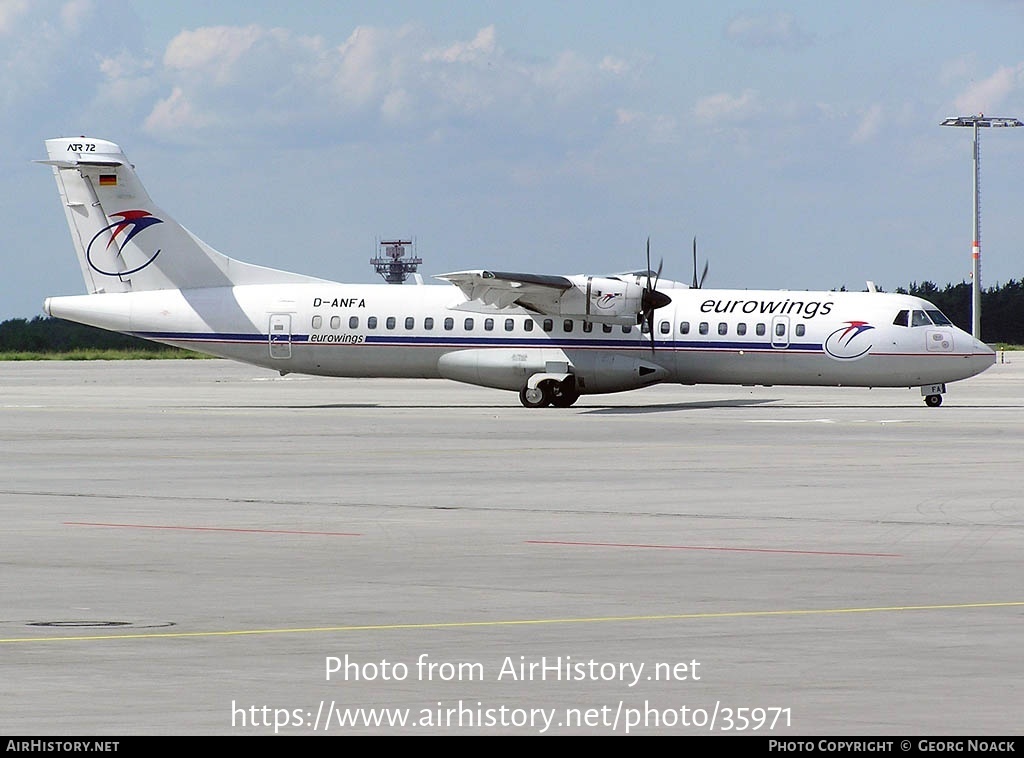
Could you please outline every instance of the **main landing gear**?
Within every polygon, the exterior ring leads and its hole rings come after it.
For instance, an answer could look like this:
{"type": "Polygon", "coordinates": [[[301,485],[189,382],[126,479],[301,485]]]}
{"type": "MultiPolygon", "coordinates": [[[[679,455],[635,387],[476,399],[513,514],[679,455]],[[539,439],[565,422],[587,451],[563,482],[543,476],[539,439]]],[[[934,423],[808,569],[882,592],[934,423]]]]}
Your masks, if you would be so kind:
{"type": "Polygon", "coordinates": [[[565,408],[572,406],[579,399],[580,394],[575,385],[575,377],[569,376],[564,381],[546,380],[539,383],[536,388],[523,387],[519,394],[522,405],[528,408],[540,408],[550,406],[565,408]]]}

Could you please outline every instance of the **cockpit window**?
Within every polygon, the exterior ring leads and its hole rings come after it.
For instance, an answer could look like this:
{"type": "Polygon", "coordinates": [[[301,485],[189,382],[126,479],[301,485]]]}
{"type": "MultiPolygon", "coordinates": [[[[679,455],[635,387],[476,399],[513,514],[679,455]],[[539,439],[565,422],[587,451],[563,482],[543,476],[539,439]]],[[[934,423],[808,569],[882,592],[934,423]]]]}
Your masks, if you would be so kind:
{"type": "Polygon", "coordinates": [[[909,310],[901,310],[894,319],[893,324],[899,326],[903,326],[905,327],[909,325],[909,310]]]}
{"type": "Polygon", "coordinates": [[[912,313],[912,319],[911,323],[912,327],[932,325],[931,320],[925,312],[920,310],[914,310],[912,313]]]}
{"type": "Polygon", "coordinates": [[[951,326],[952,322],[939,310],[928,310],[927,313],[931,318],[934,324],[938,326],[951,326]]]}

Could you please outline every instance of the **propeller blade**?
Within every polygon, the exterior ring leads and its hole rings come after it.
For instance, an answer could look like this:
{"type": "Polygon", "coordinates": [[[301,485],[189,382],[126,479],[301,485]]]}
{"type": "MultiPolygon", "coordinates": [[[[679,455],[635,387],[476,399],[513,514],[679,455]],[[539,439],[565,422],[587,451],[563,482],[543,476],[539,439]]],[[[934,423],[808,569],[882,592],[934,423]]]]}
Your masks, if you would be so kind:
{"type": "Polygon", "coordinates": [[[696,237],[693,238],[693,279],[691,288],[696,289],[701,289],[708,272],[709,261],[706,261],[703,271],[699,279],[697,275],[697,249],[696,237]]]}
{"type": "Polygon", "coordinates": [[[692,288],[695,289],[699,288],[697,277],[697,249],[696,238],[694,235],[693,242],[693,275],[692,288]]]}
{"type": "Polygon", "coordinates": [[[672,298],[657,291],[657,285],[660,279],[664,261],[660,259],[657,270],[652,272],[650,254],[650,240],[648,236],[646,249],[647,261],[647,287],[642,291],[640,312],[638,316],[638,323],[647,328],[650,337],[652,354],[655,352],[654,311],[670,303],[672,298]],[[654,281],[650,278],[654,273],[654,281]]]}
{"type": "Polygon", "coordinates": [[[650,252],[650,238],[648,236],[646,246],[646,260],[647,284],[647,288],[650,289],[651,287],[651,275],[650,252]]]}

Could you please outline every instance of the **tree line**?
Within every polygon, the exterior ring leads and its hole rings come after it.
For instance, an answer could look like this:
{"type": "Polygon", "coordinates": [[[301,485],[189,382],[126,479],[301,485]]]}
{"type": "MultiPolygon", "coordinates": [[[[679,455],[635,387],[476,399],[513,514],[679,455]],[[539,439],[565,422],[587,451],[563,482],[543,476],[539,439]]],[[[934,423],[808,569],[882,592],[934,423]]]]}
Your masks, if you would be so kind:
{"type": "Polygon", "coordinates": [[[87,350],[103,350],[149,352],[166,349],[165,347],[146,340],[55,318],[38,316],[31,319],[12,319],[0,323],[0,353],[23,353],[56,354],[87,350]]]}
{"type": "MultiPolygon", "coordinates": [[[[983,341],[992,344],[1024,345],[1024,281],[1010,280],[1004,284],[983,289],[981,295],[981,329],[983,341]]],[[[907,288],[897,288],[897,292],[920,297],[934,304],[956,325],[967,332],[971,332],[972,320],[971,308],[972,288],[971,283],[948,284],[941,289],[930,281],[912,284],[907,288]]]]}
{"type": "MultiPolygon", "coordinates": [[[[56,354],[84,350],[111,350],[149,352],[167,348],[142,339],[54,318],[37,316],[31,319],[12,319],[0,323],[0,353],[27,353],[56,354]]],[[[987,343],[1024,345],[1024,281],[1011,280],[1006,283],[985,289],[982,293],[982,337],[987,343]]],[[[896,292],[921,297],[936,305],[957,326],[969,332],[971,328],[971,287],[970,283],[948,284],[942,289],[928,280],[905,287],[897,288],[896,292]]]]}

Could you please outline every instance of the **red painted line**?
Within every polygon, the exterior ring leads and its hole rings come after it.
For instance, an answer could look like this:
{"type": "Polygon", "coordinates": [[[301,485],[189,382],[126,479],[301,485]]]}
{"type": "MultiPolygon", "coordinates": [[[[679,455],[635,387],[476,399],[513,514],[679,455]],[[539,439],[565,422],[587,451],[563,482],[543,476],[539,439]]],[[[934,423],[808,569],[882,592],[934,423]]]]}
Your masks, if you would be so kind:
{"type": "Polygon", "coordinates": [[[618,543],[580,542],[568,541],[526,540],[527,544],[604,547],[686,550],[740,552],[815,555],[864,557],[903,557],[899,554],[798,550],[758,548],[748,548],[701,546],[669,545],[618,543]]]}
{"type": "Polygon", "coordinates": [[[79,522],[64,522],[64,525],[119,528],[154,529],[192,531],[207,531],[245,533],[278,534],[328,536],[363,536],[358,533],[351,533],[316,531],[283,530],[240,528],[208,527],[165,525],[129,524],[109,523],[79,522]]]}

